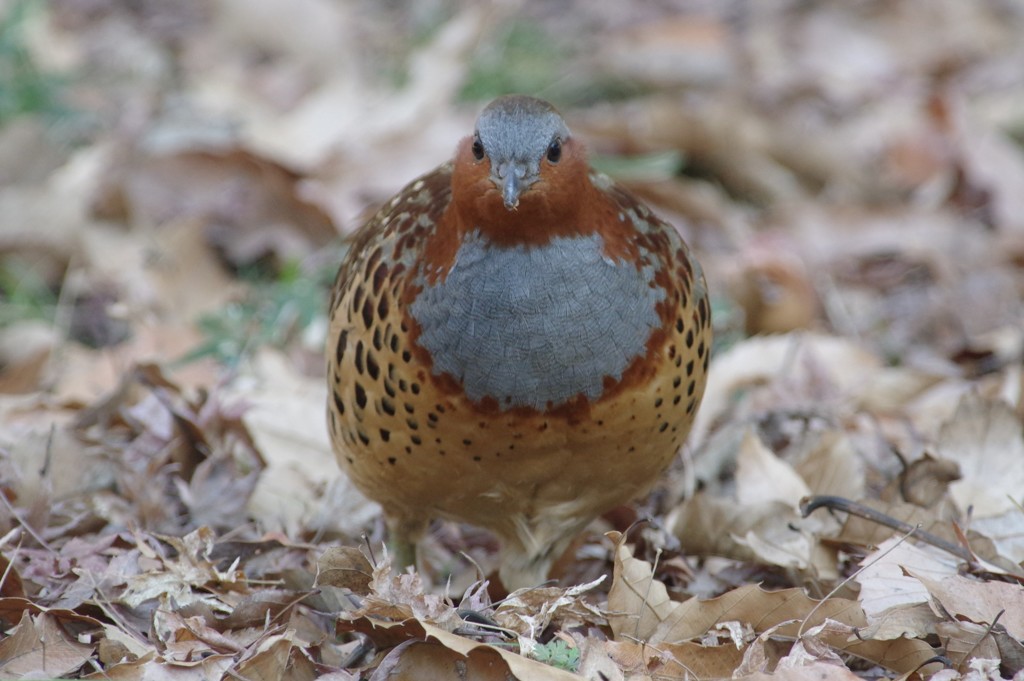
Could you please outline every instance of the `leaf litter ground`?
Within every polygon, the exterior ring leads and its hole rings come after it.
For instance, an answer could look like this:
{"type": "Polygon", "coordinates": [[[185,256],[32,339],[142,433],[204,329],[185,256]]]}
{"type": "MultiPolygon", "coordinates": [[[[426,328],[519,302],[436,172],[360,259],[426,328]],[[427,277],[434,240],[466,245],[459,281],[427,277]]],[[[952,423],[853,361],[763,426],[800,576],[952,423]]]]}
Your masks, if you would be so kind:
{"type": "Polygon", "coordinates": [[[14,2],[0,13],[0,234],[0,677],[11,678],[639,679],[813,677],[1019,678],[1024,665],[1024,371],[1024,45],[1024,8],[1017,2],[964,5],[954,0],[920,0],[878,5],[769,2],[752,9],[700,3],[569,4],[491,5],[226,1],[143,5],[14,2]],[[471,527],[437,523],[422,548],[427,579],[391,569],[378,510],[339,475],[325,436],[322,354],[324,289],[343,249],[339,238],[406,181],[446,158],[484,100],[511,87],[558,102],[597,162],[678,225],[704,264],[713,294],[718,341],[706,397],[687,447],[653,494],[594,523],[556,567],[557,585],[504,596],[487,590],[497,555],[494,539],[471,527]]]}

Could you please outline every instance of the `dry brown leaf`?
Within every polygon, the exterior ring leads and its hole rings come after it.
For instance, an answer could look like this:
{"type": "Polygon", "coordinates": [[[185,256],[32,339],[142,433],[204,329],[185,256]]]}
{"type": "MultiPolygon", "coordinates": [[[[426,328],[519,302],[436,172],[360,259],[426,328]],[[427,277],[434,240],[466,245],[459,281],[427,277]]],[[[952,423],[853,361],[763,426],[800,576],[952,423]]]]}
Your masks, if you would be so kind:
{"type": "MultiPolygon", "coordinates": [[[[880,367],[879,359],[848,339],[809,333],[795,333],[782,335],[754,337],[740,342],[715,357],[716,369],[710,373],[704,398],[690,438],[694,447],[699,447],[713,422],[726,418],[734,404],[736,395],[746,389],[769,382],[783,383],[787,388],[784,404],[823,408],[823,392],[848,399],[870,386],[880,367]]],[[[783,406],[777,396],[772,406],[777,409],[783,406]]]]}
{"type": "Polygon", "coordinates": [[[938,622],[936,628],[940,641],[946,653],[958,670],[966,671],[970,661],[976,659],[999,660],[999,651],[996,642],[986,626],[981,625],[971,622],[962,622],[950,620],[938,622]]]}
{"type": "Polygon", "coordinates": [[[609,646],[616,644],[593,637],[588,637],[579,641],[580,663],[577,674],[586,679],[602,679],[606,681],[625,681],[623,670],[613,659],[610,654],[609,646]]]}
{"type": "MultiPolygon", "coordinates": [[[[719,622],[735,620],[750,624],[758,634],[771,629],[777,637],[792,638],[798,630],[810,628],[829,618],[850,627],[863,628],[867,623],[863,612],[856,602],[838,598],[816,601],[797,589],[767,592],[754,585],[744,586],[708,600],[694,598],[681,603],[667,600],[663,585],[653,580],[649,564],[634,558],[621,541],[616,550],[616,574],[609,597],[609,622],[617,639],[632,638],[644,640],[655,646],[662,642],[676,643],[697,639],[719,622]],[[629,567],[629,581],[618,576],[625,571],[623,566],[629,567]]],[[[923,640],[901,639],[890,642],[837,637],[833,634],[825,637],[829,645],[897,671],[908,671],[932,656],[932,649],[923,640]]]]}
{"type": "Polygon", "coordinates": [[[859,600],[869,617],[896,606],[923,603],[928,601],[928,589],[914,576],[906,574],[907,571],[928,575],[937,580],[957,574],[960,561],[942,550],[926,545],[919,546],[899,538],[893,537],[879,544],[876,549],[861,560],[861,569],[854,579],[861,585],[859,600]]]}
{"type": "MultiPolygon", "coordinates": [[[[430,624],[424,623],[424,631],[432,638],[437,640],[446,647],[468,656],[473,655],[474,651],[484,651],[476,653],[484,660],[490,660],[498,658],[504,662],[516,679],[536,679],[540,681],[570,681],[574,678],[578,681],[579,677],[571,673],[527,658],[504,649],[486,646],[451,633],[430,624]]],[[[488,665],[495,664],[489,661],[488,665]]]]}
{"type": "Polygon", "coordinates": [[[805,482],[788,463],[781,460],[766,446],[752,429],[748,429],[741,444],[737,460],[736,481],[736,501],[743,506],[753,506],[775,502],[779,502],[797,508],[801,499],[809,495],[811,491],[805,482]]]}
{"type": "Polygon", "coordinates": [[[728,271],[728,284],[731,296],[743,310],[744,330],[748,336],[789,332],[813,328],[820,315],[820,304],[806,265],[798,254],[800,245],[780,231],[758,234],[746,244],[728,271]]]}
{"type": "MultiPolygon", "coordinates": [[[[666,519],[667,529],[680,540],[682,550],[690,554],[706,556],[710,555],[748,559],[753,558],[753,552],[735,542],[735,536],[746,534],[747,527],[755,522],[752,517],[765,515],[764,509],[741,508],[732,499],[720,497],[705,490],[701,490],[688,498],[670,512],[666,519]],[[731,527],[731,532],[722,530],[731,527]]],[[[767,512],[772,514],[786,510],[783,505],[771,504],[767,512]]]]}
{"type": "Polygon", "coordinates": [[[912,462],[880,494],[881,500],[891,502],[904,501],[914,505],[926,508],[932,508],[948,497],[949,484],[961,478],[959,467],[955,461],[934,458],[926,452],[924,456],[912,462]]]}
{"type": "Polygon", "coordinates": [[[251,374],[241,377],[228,393],[250,404],[242,417],[266,463],[267,469],[259,478],[248,504],[248,513],[270,531],[280,531],[291,537],[306,530],[356,537],[380,514],[378,505],[367,500],[338,469],[327,435],[324,412],[327,397],[326,386],[322,380],[305,377],[277,351],[262,350],[251,365],[251,374]]]}
{"type": "Polygon", "coordinates": [[[317,562],[317,571],[316,586],[330,586],[349,589],[358,594],[364,594],[368,593],[373,573],[373,568],[366,556],[358,549],[354,547],[329,547],[320,557],[317,562]]]}
{"type": "Polygon", "coordinates": [[[923,572],[921,567],[908,567],[907,572],[921,583],[929,593],[953,619],[960,621],[968,620],[980,625],[990,625],[998,621],[1010,635],[1019,640],[1024,640],[1024,585],[1000,582],[980,582],[957,574],[947,575],[923,572]]]}
{"type": "Polygon", "coordinates": [[[613,579],[607,602],[609,624],[616,640],[647,640],[661,623],[671,616],[678,604],[670,599],[664,584],[653,579],[653,574],[650,564],[634,556],[625,543],[626,537],[616,532],[607,534],[616,545],[613,570],[613,579]]]}
{"type": "Polygon", "coordinates": [[[254,681],[274,681],[285,678],[297,681],[311,681],[319,677],[314,663],[292,639],[290,634],[271,636],[261,642],[254,654],[240,662],[237,667],[237,674],[242,678],[254,681]]]}
{"type": "Polygon", "coordinates": [[[952,484],[950,492],[962,511],[972,507],[974,516],[981,517],[994,516],[1020,509],[1024,499],[1021,495],[1024,485],[1024,431],[1020,419],[1010,406],[1001,401],[985,399],[975,394],[968,394],[962,398],[953,416],[943,427],[939,436],[938,448],[940,455],[957,463],[962,475],[961,480],[952,484]]]}
{"type": "MultiPolygon", "coordinates": [[[[411,640],[396,647],[384,658],[371,676],[371,681],[416,681],[427,678],[443,681],[511,681],[519,677],[514,676],[495,649],[477,646],[464,655],[439,643],[411,640]]],[[[531,678],[546,678],[541,674],[531,678]]]]}
{"type": "Polygon", "coordinates": [[[356,614],[382,619],[403,620],[413,618],[422,623],[431,623],[441,628],[453,629],[461,623],[461,619],[449,600],[443,596],[427,592],[427,585],[418,573],[409,571],[397,572],[393,570],[390,556],[386,555],[374,564],[369,593],[362,600],[362,604],[356,614]]]}
{"type": "Polygon", "coordinates": [[[865,467],[863,458],[859,455],[847,434],[839,430],[827,430],[822,432],[805,456],[794,467],[813,495],[838,495],[853,498],[861,498],[865,491],[865,467]]]}
{"type": "Polygon", "coordinates": [[[716,18],[689,15],[685,17],[632,26],[628,30],[605,37],[605,48],[595,55],[603,69],[619,77],[662,87],[715,84],[732,74],[736,66],[730,49],[731,35],[730,27],[716,18]]]}
{"type": "Polygon", "coordinates": [[[95,646],[83,644],[68,635],[55,618],[46,613],[33,616],[26,610],[18,624],[0,644],[0,674],[10,678],[61,677],[80,668],[92,655],[95,646]]]}
{"type": "Polygon", "coordinates": [[[499,603],[493,615],[494,620],[503,627],[519,634],[521,647],[526,651],[542,633],[555,623],[565,627],[567,623],[599,625],[604,624],[604,618],[596,606],[589,602],[588,596],[606,580],[603,576],[590,583],[567,587],[545,587],[522,589],[511,594],[499,603]]]}
{"type": "Polygon", "coordinates": [[[240,297],[245,288],[236,278],[231,277],[209,241],[206,231],[206,223],[202,218],[186,217],[156,230],[152,236],[151,257],[148,262],[149,286],[156,306],[165,322],[191,326],[203,314],[219,309],[229,301],[240,297]]]}
{"type": "Polygon", "coordinates": [[[228,148],[214,151],[193,147],[171,153],[153,153],[138,151],[110,173],[111,179],[97,200],[100,205],[123,207],[124,214],[101,215],[107,219],[117,219],[145,227],[168,226],[172,223],[203,225],[207,239],[237,268],[249,265],[268,257],[279,263],[303,257],[316,248],[326,245],[338,233],[328,215],[301,195],[298,175],[278,164],[241,148],[228,148]]]}
{"type": "Polygon", "coordinates": [[[33,392],[41,388],[45,370],[54,348],[57,344],[57,332],[50,324],[37,320],[25,320],[8,325],[0,331],[0,394],[12,394],[33,392]]]}

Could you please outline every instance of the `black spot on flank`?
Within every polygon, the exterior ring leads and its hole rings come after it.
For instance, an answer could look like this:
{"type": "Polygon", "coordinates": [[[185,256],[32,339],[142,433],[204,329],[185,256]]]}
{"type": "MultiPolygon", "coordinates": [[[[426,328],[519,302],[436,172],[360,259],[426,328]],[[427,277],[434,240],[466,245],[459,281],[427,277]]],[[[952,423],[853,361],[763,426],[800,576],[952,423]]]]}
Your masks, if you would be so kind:
{"type": "Polygon", "coordinates": [[[361,312],[361,315],[364,326],[368,331],[371,328],[374,320],[373,314],[374,310],[369,297],[367,297],[364,302],[361,312]]]}
{"type": "Polygon", "coordinates": [[[411,454],[412,453],[412,449],[411,446],[405,446],[404,449],[407,454],[411,454]]]}
{"type": "Polygon", "coordinates": [[[462,441],[463,445],[467,446],[471,446],[472,445],[472,441],[469,439],[463,439],[462,441]]]}
{"type": "Polygon", "coordinates": [[[369,437],[364,433],[361,430],[357,431],[357,435],[360,441],[365,445],[369,445],[370,441],[369,437]]]}
{"type": "Polygon", "coordinates": [[[351,465],[354,465],[354,460],[351,456],[347,456],[346,458],[347,462],[351,465]]]}
{"type": "Polygon", "coordinates": [[[687,405],[686,412],[688,414],[692,414],[694,410],[696,405],[695,400],[691,399],[688,403],[687,405]]]}
{"type": "Polygon", "coordinates": [[[630,453],[636,452],[634,451],[636,450],[635,446],[630,446],[627,451],[630,453]]]}
{"type": "Polygon", "coordinates": [[[658,433],[662,433],[666,431],[669,425],[667,422],[663,422],[660,426],[658,433]]]}
{"type": "Polygon", "coordinates": [[[375,270],[373,274],[373,280],[372,282],[374,294],[379,294],[388,273],[388,268],[385,263],[381,263],[375,270]]]}
{"type": "Polygon", "coordinates": [[[403,350],[401,354],[402,360],[407,363],[409,363],[410,362],[412,357],[411,353],[407,350],[403,350]]]}
{"type": "Polygon", "coordinates": [[[406,419],[406,423],[408,427],[412,430],[418,430],[419,426],[418,421],[410,417],[406,419]]]}
{"type": "Polygon", "coordinates": [[[374,348],[379,351],[382,350],[383,346],[381,331],[380,327],[374,328],[372,340],[374,348]]]}
{"type": "Polygon", "coordinates": [[[446,454],[446,450],[442,449],[441,448],[438,452],[440,456],[445,456],[446,454]]]}
{"type": "Polygon", "coordinates": [[[361,340],[356,343],[354,361],[356,369],[360,374],[364,373],[364,346],[361,340]]]}
{"type": "Polygon", "coordinates": [[[473,460],[478,462],[482,460],[481,456],[477,455],[473,455],[473,460]]]}
{"type": "Polygon", "coordinates": [[[695,391],[695,382],[692,381],[688,383],[687,394],[688,397],[692,397],[695,391]]]}
{"type": "Polygon", "coordinates": [[[680,403],[681,399],[681,395],[676,395],[673,399],[673,405],[677,405],[680,403]]]}
{"type": "Polygon", "coordinates": [[[384,442],[388,442],[390,439],[390,431],[386,429],[382,428],[379,430],[381,438],[384,442]]]}
{"type": "Polygon", "coordinates": [[[356,382],[354,385],[355,389],[355,396],[357,405],[361,409],[365,409],[367,402],[367,395],[364,388],[360,383],[356,382]]]}
{"type": "Polygon", "coordinates": [[[406,334],[410,331],[405,321],[403,320],[400,324],[400,328],[403,333],[406,334]]]}
{"type": "Polygon", "coordinates": [[[337,419],[336,412],[329,410],[328,413],[329,426],[331,431],[333,432],[337,430],[337,419]]]}
{"type": "Polygon", "coordinates": [[[427,413],[427,418],[430,423],[435,424],[438,422],[438,415],[432,412],[427,413]]]}
{"type": "Polygon", "coordinates": [[[333,399],[337,412],[342,415],[345,413],[345,405],[337,391],[333,391],[333,399]]]}
{"type": "Polygon", "coordinates": [[[599,427],[604,425],[604,421],[602,420],[598,420],[596,423],[599,427]]]}
{"type": "Polygon", "coordinates": [[[439,404],[435,405],[436,412],[443,414],[444,412],[445,414],[445,409],[443,405],[439,404]]]}
{"type": "Polygon", "coordinates": [[[663,403],[663,398],[659,397],[655,400],[654,405],[655,408],[659,408],[661,407],[663,403]]]}
{"type": "Polygon", "coordinates": [[[347,341],[348,331],[343,329],[339,335],[336,347],[336,363],[341,364],[347,345],[347,341]]]}
{"type": "Polygon", "coordinates": [[[410,387],[411,391],[414,395],[418,395],[420,392],[420,388],[419,384],[414,382],[415,383],[412,383],[410,387]]]}
{"type": "Polygon", "coordinates": [[[380,367],[372,353],[367,352],[365,358],[367,371],[369,375],[373,380],[377,380],[380,375],[380,367]]]}
{"type": "Polygon", "coordinates": [[[682,333],[684,328],[684,326],[682,318],[677,318],[676,324],[675,327],[678,333],[682,333]]]}
{"type": "Polygon", "coordinates": [[[707,372],[709,361],[710,353],[703,358],[703,369],[705,373],[707,372]]]}
{"type": "Polygon", "coordinates": [[[700,320],[702,327],[706,326],[708,319],[708,315],[709,311],[707,299],[706,297],[702,297],[698,304],[698,312],[700,320]]]}
{"type": "Polygon", "coordinates": [[[380,403],[382,411],[386,414],[390,416],[395,416],[396,412],[395,406],[393,401],[387,397],[383,397],[380,403]]]}
{"type": "Polygon", "coordinates": [[[415,410],[414,406],[412,404],[408,403],[404,403],[404,407],[406,412],[409,414],[413,414],[415,410]]]}
{"type": "Polygon", "coordinates": [[[675,359],[674,363],[677,368],[681,366],[682,360],[682,355],[678,355],[675,359]]]}
{"type": "Polygon", "coordinates": [[[380,260],[382,252],[380,248],[378,247],[369,252],[364,262],[364,274],[365,278],[370,278],[372,270],[380,260]]]}
{"type": "Polygon", "coordinates": [[[419,446],[422,445],[422,439],[417,435],[413,435],[409,437],[412,444],[419,446]]]}
{"type": "Polygon", "coordinates": [[[398,460],[394,457],[388,457],[388,459],[387,459],[389,464],[395,466],[398,460]]]}
{"type": "Polygon", "coordinates": [[[378,301],[377,310],[377,315],[380,320],[385,320],[389,312],[389,304],[387,295],[382,295],[378,301]]]}
{"type": "Polygon", "coordinates": [[[406,392],[408,388],[408,384],[405,379],[399,379],[398,382],[398,387],[401,392],[406,392]]]}
{"type": "Polygon", "coordinates": [[[688,348],[692,348],[694,343],[694,338],[693,329],[688,329],[686,336],[685,341],[688,348]]]}
{"type": "Polygon", "coordinates": [[[390,338],[389,346],[392,352],[397,352],[399,345],[399,340],[397,335],[392,334],[390,338]]]}
{"type": "Polygon", "coordinates": [[[389,397],[394,398],[397,396],[397,393],[392,382],[386,379],[383,382],[385,392],[389,397]]]}
{"type": "Polygon", "coordinates": [[[699,343],[697,352],[698,356],[699,357],[703,357],[705,352],[705,344],[703,340],[699,343]]]}
{"type": "Polygon", "coordinates": [[[687,374],[688,377],[692,376],[694,368],[694,361],[692,360],[688,362],[686,370],[687,374]]]}

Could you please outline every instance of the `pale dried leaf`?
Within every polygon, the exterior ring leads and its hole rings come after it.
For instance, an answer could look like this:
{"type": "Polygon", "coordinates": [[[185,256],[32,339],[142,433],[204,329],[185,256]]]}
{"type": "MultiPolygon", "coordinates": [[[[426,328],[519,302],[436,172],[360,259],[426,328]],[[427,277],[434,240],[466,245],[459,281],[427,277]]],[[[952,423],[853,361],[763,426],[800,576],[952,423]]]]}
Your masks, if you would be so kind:
{"type": "Polygon", "coordinates": [[[973,514],[978,517],[994,516],[1019,508],[1024,502],[1024,465],[1024,431],[1020,418],[1009,405],[997,400],[988,400],[976,394],[968,394],[962,398],[953,417],[944,425],[939,437],[939,452],[943,457],[956,461],[960,468],[962,479],[951,486],[951,494],[961,509],[973,508],[973,514]]]}
{"type": "Polygon", "coordinates": [[[752,429],[748,429],[741,444],[737,461],[736,480],[736,492],[737,502],[744,506],[749,506],[780,502],[796,508],[803,497],[810,495],[810,490],[804,481],[788,463],[784,462],[768,449],[752,429]]]}

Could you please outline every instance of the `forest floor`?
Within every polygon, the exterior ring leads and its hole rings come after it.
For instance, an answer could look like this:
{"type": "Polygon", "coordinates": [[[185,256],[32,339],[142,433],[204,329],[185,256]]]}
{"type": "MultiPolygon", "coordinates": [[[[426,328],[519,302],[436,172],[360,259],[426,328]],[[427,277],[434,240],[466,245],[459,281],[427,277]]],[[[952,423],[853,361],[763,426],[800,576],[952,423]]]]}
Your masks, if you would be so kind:
{"type": "Polygon", "coordinates": [[[508,1],[235,0],[162,2],[0,0],[0,677],[138,679],[504,679],[1021,678],[1024,662],[1024,7],[1020,0],[900,0],[884,2],[508,1]],[[489,98],[516,90],[555,102],[598,165],[676,224],[705,268],[712,296],[716,339],[707,392],[688,444],[652,495],[593,523],[557,566],[558,582],[492,603],[485,582],[498,560],[494,538],[472,527],[436,522],[421,548],[426,579],[390,567],[380,512],[339,473],[326,436],[324,352],[326,298],[348,234],[405,183],[447,159],[489,98]],[[829,506],[803,514],[813,497],[829,506]]]}

